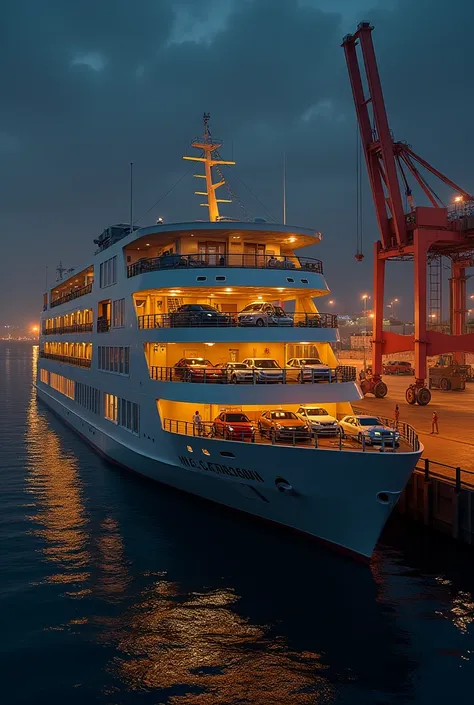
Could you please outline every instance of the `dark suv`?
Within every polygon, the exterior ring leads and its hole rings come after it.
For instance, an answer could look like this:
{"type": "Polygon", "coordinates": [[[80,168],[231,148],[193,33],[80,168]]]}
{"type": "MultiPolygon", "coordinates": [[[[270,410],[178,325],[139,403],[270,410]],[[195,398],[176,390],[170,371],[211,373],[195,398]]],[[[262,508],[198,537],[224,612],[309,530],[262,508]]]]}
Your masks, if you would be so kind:
{"type": "Polygon", "coordinates": [[[181,306],[174,312],[170,313],[170,327],[207,326],[229,326],[233,320],[230,315],[221,312],[209,305],[203,304],[186,304],[181,306]]]}

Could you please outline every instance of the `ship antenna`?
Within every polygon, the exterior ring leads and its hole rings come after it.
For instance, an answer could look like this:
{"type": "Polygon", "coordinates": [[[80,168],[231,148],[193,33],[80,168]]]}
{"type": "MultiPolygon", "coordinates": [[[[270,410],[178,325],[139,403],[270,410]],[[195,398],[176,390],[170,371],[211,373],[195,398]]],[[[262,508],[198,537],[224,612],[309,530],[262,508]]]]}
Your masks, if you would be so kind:
{"type": "Polygon", "coordinates": [[[130,234],[132,234],[133,230],[133,162],[134,161],[130,162],[130,234]]]}
{"type": "Polygon", "coordinates": [[[283,155],[283,224],[286,225],[286,152],[284,152],[283,155]]]}
{"type": "Polygon", "coordinates": [[[206,179],[206,191],[195,191],[196,195],[207,196],[207,202],[199,205],[208,208],[210,222],[215,222],[220,220],[218,203],[231,203],[231,199],[218,199],[215,191],[226,183],[224,178],[213,184],[212,171],[212,167],[220,165],[234,165],[235,161],[225,161],[220,159],[218,153],[215,155],[212,154],[222,146],[222,142],[212,138],[209,125],[210,117],[210,113],[203,113],[204,135],[200,138],[195,138],[190,145],[194,148],[201,150],[201,157],[183,156],[183,159],[193,161],[204,163],[205,174],[193,174],[197,178],[202,178],[206,179]]]}

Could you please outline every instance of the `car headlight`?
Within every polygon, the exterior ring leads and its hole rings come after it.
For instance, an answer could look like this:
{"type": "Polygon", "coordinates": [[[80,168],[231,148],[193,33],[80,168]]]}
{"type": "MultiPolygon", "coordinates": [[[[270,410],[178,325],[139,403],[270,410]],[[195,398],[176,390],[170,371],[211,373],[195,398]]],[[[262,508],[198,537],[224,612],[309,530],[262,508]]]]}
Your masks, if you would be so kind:
{"type": "Polygon", "coordinates": [[[230,426],[228,428],[229,431],[233,432],[234,430],[234,428],[230,426]]]}
{"type": "Polygon", "coordinates": [[[282,429],[282,425],[278,424],[276,424],[276,428],[278,429],[282,429]]]}
{"type": "Polygon", "coordinates": [[[372,433],[374,434],[372,435],[379,436],[381,435],[381,433],[376,431],[372,433]]]}

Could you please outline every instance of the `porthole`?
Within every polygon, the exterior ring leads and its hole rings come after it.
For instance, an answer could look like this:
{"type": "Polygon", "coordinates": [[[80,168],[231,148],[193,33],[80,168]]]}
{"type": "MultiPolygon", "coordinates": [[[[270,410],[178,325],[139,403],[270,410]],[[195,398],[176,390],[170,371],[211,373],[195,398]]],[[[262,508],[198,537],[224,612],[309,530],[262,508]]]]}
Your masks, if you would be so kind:
{"type": "Polygon", "coordinates": [[[377,495],[377,501],[378,501],[383,504],[388,504],[390,500],[389,494],[386,492],[379,492],[377,495]]]}
{"type": "Polygon", "coordinates": [[[191,453],[193,452],[193,450],[192,446],[188,445],[187,446],[187,451],[191,453]]]}
{"type": "Polygon", "coordinates": [[[306,279],[301,279],[301,283],[306,284],[307,284],[310,282],[306,279]]]}
{"type": "Polygon", "coordinates": [[[289,277],[287,277],[287,282],[292,283],[294,283],[295,280],[293,278],[289,277]]]}
{"type": "Polygon", "coordinates": [[[196,279],[196,281],[206,281],[207,279],[207,277],[203,276],[198,276],[196,279]]]}
{"type": "Polygon", "coordinates": [[[224,276],[216,276],[215,279],[217,281],[226,281],[226,277],[224,276]]]}
{"type": "Polygon", "coordinates": [[[202,453],[207,456],[210,456],[210,452],[207,449],[203,448],[202,449],[202,453]]]}

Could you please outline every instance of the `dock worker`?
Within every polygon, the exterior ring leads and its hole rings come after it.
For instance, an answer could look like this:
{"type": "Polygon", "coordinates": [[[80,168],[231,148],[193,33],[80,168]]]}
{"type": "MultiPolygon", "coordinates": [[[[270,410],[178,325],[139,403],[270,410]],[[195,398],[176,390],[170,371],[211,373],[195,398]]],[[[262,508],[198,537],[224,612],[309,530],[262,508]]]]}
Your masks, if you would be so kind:
{"type": "Polygon", "coordinates": [[[194,434],[199,436],[202,435],[202,418],[198,410],[196,410],[195,413],[192,418],[194,430],[194,434]]]}
{"type": "Polygon", "coordinates": [[[434,411],[432,415],[431,434],[439,434],[438,423],[438,417],[437,412],[434,411]]]}
{"type": "Polygon", "coordinates": [[[400,413],[399,406],[400,405],[396,404],[395,409],[395,414],[394,412],[395,420],[395,424],[397,429],[398,429],[399,421],[399,417],[400,413]]]}

